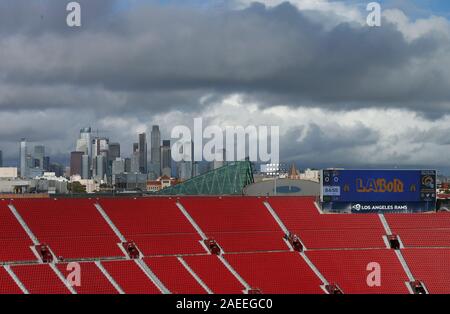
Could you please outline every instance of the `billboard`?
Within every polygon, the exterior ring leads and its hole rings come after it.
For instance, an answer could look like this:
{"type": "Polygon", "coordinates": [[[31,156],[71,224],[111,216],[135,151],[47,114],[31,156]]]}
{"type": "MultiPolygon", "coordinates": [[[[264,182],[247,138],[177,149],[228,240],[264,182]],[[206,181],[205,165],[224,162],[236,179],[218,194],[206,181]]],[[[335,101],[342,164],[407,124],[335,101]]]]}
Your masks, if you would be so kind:
{"type": "Polygon", "coordinates": [[[436,209],[436,170],[323,170],[321,178],[321,196],[322,208],[325,211],[340,212],[410,212],[431,211],[436,209]]]}

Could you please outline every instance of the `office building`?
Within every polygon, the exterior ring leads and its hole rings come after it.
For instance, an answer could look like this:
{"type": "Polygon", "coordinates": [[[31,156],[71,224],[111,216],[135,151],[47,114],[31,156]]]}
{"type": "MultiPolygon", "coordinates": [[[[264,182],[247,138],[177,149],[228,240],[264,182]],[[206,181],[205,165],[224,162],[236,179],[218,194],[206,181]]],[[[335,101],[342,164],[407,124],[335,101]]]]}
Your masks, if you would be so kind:
{"type": "Polygon", "coordinates": [[[149,169],[157,175],[155,176],[160,176],[161,174],[161,154],[160,150],[161,144],[161,134],[158,125],[154,125],[152,128],[151,135],[151,169],[149,169]]]}
{"type": "Polygon", "coordinates": [[[20,163],[20,175],[22,178],[26,178],[27,174],[27,170],[26,172],[27,166],[27,143],[25,138],[22,138],[20,142],[20,153],[19,151],[20,157],[19,155],[20,163]]]}
{"type": "Polygon", "coordinates": [[[143,174],[147,174],[148,170],[147,169],[147,146],[146,133],[141,133],[143,134],[139,134],[139,172],[143,174]]]}
{"type": "Polygon", "coordinates": [[[103,151],[108,151],[109,149],[109,139],[107,138],[101,138],[97,137],[92,140],[92,158],[93,158],[97,156],[103,151]]]}
{"type": "Polygon", "coordinates": [[[43,170],[47,172],[51,171],[50,170],[50,158],[49,156],[45,156],[43,162],[43,170]]]}
{"type": "Polygon", "coordinates": [[[125,173],[130,173],[131,171],[131,158],[125,158],[124,161],[125,173]]]}
{"type": "Polygon", "coordinates": [[[81,176],[82,174],[82,169],[83,157],[84,153],[82,152],[71,152],[70,163],[70,176],[78,175],[81,176]]]}
{"type": "Polygon", "coordinates": [[[81,176],[83,180],[87,180],[91,177],[90,174],[90,160],[89,155],[85,154],[82,157],[82,172],[81,176]]]}
{"type": "Polygon", "coordinates": [[[99,155],[94,158],[95,162],[95,172],[94,177],[97,181],[101,181],[104,180],[106,173],[106,159],[104,155],[99,155]]]}
{"type": "Polygon", "coordinates": [[[44,163],[45,151],[45,147],[41,145],[36,145],[34,148],[34,167],[39,169],[44,170],[44,163]]]}
{"type": "Polygon", "coordinates": [[[120,144],[118,143],[110,143],[109,146],[109,153],[108,157],[111,162],[116,160],[116,159],[121,157],[121,153],[120,144]]]}
{"type": "Polygon", "coordinates": [[[116,181],[115,179],[117,175],[119,175],[125,173],[125,160],[120,158],[115,159],[117,160],[112,161],[112,184],[115,185],[116,181]]]}
{"type": "Polygon", "coordinates": [[[177,175],[179,179],[184,181],[192,178],[193,172],[193,164],[192,160],[193,154],[193,145],[192,140],[191,142],[179,143],[178,144],[177,151],[181,153],[183,157],[182,156],[182,161],[178,162],[177,165],[177,175]],[[186,147],[187,149],[189,151],[186,151],[186,147]]]}
{"type": "Polygon", "coordinates": [[[55,176],[60,177],[64,176],[64,172],[65,172],[64,166],[58,163],[51,163],[49,166],[49,172],[51,172],[55,173],[55,176]]]}
{"type": "Polygon", "coordinates": [[[116,175],[123,173],[125,173],[125,160],[120,158],[118,158],[112,162],[112,174],[113,176],[116,175]]]}
{"type": "Polygon", "coordinates": [[[77,146],[76,151],[81,151],[88,155],[88,156],[92,156],[91,136],[91,129],[89,126],[88,128],[84,128],[80,130],[80,134],[79,139],[77,142],[77,146]]]}
{"type": "Polygon", "coordinates": [[[172,169],[171,162],[172,164],[171,151],[170,140],[164,140],[162,145],[161,148],[161,172],[162,176],[172,177],[172,169]]]}
{"type": "Polygon", "coordinates": [[[102,180],[107,170],[107,163],[109,151],[109,138],[103,138],[97,137],[92,140],[92,151],[91,162],[92,176],[99,180],[99,175],[102,174],[102,180]],[[102,163],[101,169],[98,170],[97,167],[99,165],[98,156],[103,156],[102,162],[104,165],[102,163]]]}

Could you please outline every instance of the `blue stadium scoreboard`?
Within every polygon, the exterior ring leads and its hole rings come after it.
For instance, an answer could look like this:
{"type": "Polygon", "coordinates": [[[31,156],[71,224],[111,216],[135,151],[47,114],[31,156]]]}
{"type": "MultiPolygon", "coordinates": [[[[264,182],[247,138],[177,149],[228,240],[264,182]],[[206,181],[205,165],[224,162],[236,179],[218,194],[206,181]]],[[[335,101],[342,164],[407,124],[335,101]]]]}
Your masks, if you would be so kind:
{"type": "Polygon", "coordinates": [[[437,194],[436,185],[436,170],[323,170],[321,174],[321,200],[322,210],[326,212],[349,213],[373,213],[394,212],[394,213],[435,211],[437,194]]]}

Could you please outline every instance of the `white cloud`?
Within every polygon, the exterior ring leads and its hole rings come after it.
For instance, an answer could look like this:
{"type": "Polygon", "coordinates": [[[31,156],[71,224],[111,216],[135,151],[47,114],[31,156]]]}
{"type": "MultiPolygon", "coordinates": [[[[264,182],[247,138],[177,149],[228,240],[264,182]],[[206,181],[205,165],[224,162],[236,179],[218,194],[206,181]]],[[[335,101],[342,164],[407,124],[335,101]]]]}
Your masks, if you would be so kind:
{"type": "Polygon", "coordinates": [[[362,15],[359,7],[354,5],[349,5],[342,2],[323,0],[232,0],[239,9],[250,5],[254,2],[259,2],[269,7],[273,7],[285,2],[289,2],[300,10],[303,11],[314,11],[322,13],[326,15],[333,15],[332,21],[336,21],[336,17],[338,22],[356,22],[361,23],[365,21],[365,17],[362,15]]]}
{"type": "MultiPolygon", "coordinates": [[[[399,109],[367,109],[333,112],[319,108],[292,108],[281,105],[272,107],[268,109],[260,109],[257,103],[247,102],[242,95],[234,94],[222,100],[211,104],[204,112],[203,117],[208,123],[222,126],[275,125],[280,126],[281,143],[286,149],[286,145],[295,145],[297,156],[282,156],[286,159],[308,157],[312,157],[318,161],[332,162],[330,156],[334,154],[339,160],[335,160],[336,163],[353,162],[357,164],[383,164],[390,165],[397,162],[403,165],[431,165],[446,166],[448,162],[447,158],[450,147],[450,143],[440,143],[431,135],[438,130],[446,130],[450,124],[450,116],[445,116],[438,120],[429,120],[411,111],[399,109]],[[330,155],[322,156],[316,152],[305,152],[301,144],[304,137],[311,125],[317,125],[325,135],[341,134],[350,142],[340,146],[330,147],[330,155]],[[346,130],[351,132],[359,128],[364,128],[379,136],[375,144],[352,144],[352,136],[358,136],[354,134],[345,134],[346,130]],[[283,139],[292,129],[305,127],[304,132],[300,132],[296,143],[283,143],[283,139]],[[418,136],[422,134],[429,134],[424,137],[418,136]]],[[[362,142],[357,138],[353,138],[353,142],[362,142]]],[[[171,112],[167,113],[166,117],[172,116],[171,112]]],[[[185,122],[191,119],[185,116],[185,122]]]]}
{"type": "Polygon", "coordinates": [[[383,16],[388,22],[392,23],[397,26],[398,30],[402,32],[406,39],[410,42],[423,36],[429,33],[434,33],[435,35],[439,35],[443,36],[448,40],[450,37],[450,24],[448,20],[443,17],[435,16],[431,16],[427,18],[423,18],[412,21],[404,12],[398,9],[389,9],[383,11],[383,16]]]}

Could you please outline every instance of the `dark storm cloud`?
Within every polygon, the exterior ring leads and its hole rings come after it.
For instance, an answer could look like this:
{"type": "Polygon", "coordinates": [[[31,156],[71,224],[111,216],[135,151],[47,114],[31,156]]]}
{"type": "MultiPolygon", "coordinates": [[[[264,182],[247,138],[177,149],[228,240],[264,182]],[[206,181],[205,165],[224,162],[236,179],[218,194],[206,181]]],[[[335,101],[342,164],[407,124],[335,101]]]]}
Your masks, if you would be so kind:
{"type": "MultiPolygon", "coordinates": [[[[73,33],[68,27],[62,27],[66,21],[67,12],[66,7],[70,1],[58,0],[0,0],[0,36],[10,36],[19,35],[34,36],[49,32],[53,32],[62,33],[66,35],[73,33]]],[[[92,29],[112,15],[119,0],[77,0],[83,9],[82,14],[83,25],[92,29]]]]}
{"type": "MultiPolygon", "coordinates": [[[[383,27],[375,29],[342,23],[331,30],[327,30],[287,3],[271,9],[258,4],[241,11],[205,11],[156,6],[145,6],[131,12],[115,12],[104,2],[90,1],[82,4],[83,14],[98,15],[98,21],[81,27],[80,31],[70,29],[64,25],[65,10],[58,5],[50,11],[48,27],[40,28],[38,23],[30,31],[14,32],[0,40],[0,70],[4,82],[24,88],[33,85],[52,87],[56,93],[65,85],[96,94],[96,89],[103,89],[112,93],[122,93],[128,100],[150,91],[160,91],[169,94],[184,91],[204,93],[208,91],[220,94],[239,92],[255,98],[266,106],[281,102],[293,106],[321,105],[337,110],[372,106],[381,107],[408,107],[420,111],[425,110],[440,111],[449,109],[447,105],[441,106],[450,97],[449,78],[444,69],[434,68],[426,63],[442,47],[449,47],[447,42],[442,43],[437,36],[429,35],[410,42],[392,25],[385,23],[383,27]],[[420,69],[420,75],[411,76],[410,71],[416,71],[415,65],[422,60],[425,64],[420,69]]],[[[166,110],[176,106],[188,111],[198,108],[169,101],[154,106],[148,100],[135,105],[155,110],[166,110]]],[[[27,7],[21,0],[5,23],[13,25],[13,16],[27,7]]],[[[8,106],[8,99],[1,98],[0,106],[8,106]]],[[[33,102],[23,102],[24,106],[33,106],[33,102]]]]}

